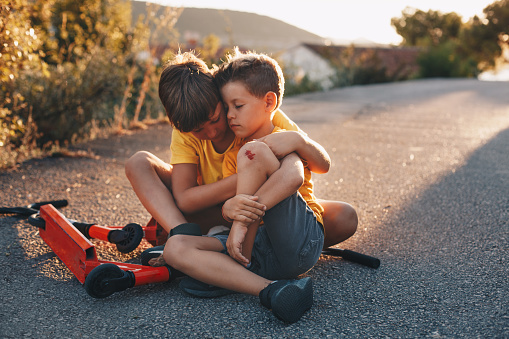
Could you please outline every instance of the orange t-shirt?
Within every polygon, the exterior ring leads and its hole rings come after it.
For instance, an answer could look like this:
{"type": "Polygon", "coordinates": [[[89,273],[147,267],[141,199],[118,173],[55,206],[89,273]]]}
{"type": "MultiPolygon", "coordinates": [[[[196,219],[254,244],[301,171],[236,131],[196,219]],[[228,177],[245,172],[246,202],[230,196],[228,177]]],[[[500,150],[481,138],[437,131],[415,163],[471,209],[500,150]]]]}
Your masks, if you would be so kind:
{"type": "MultiPolygon", "coordinates": [[[[304,165],[304,182],[298,191],[314,213],[318,221],[323,225],[323,214],[324,210],[322,206],[318,203],[316,198],[313,193],[313,183],[311,177],[311,172],[309,169],[305,160],[301,159],[304,165]]],[[[222,170],[224,178],[237,173],[237,155],[240,149],[246,142],[236,142],[236,146],[227,151],[224,157],[222,170]]],[[[285,130],[276,126],[272,132],[273,133],[284,131],[285,130]]]]}

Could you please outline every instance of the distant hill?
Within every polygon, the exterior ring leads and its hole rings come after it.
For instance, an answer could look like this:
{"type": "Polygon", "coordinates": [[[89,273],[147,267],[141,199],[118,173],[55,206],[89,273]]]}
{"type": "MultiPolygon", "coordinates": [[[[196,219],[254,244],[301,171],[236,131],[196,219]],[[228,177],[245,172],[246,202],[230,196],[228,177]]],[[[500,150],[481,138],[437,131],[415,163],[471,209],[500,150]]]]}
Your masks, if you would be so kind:
{"type": "MultiPolygon", "coordinates": [[[[251,13],[227,10],[192,8],[184,8],[175,28],[180,32],[180,42],[185,43],[190,40],[200,41],[208,35],[213,34],[220,38],[222,45],[227,47],[238,46],[242,48],[251,49],[261,52],[276,52],[303,43],[324,44],[325,39],[307,31],[273,18],[251,13]]],[[[146,2],[132,1],[133,20],[137,20],[138,16],[146,13],[146,2]]]]}

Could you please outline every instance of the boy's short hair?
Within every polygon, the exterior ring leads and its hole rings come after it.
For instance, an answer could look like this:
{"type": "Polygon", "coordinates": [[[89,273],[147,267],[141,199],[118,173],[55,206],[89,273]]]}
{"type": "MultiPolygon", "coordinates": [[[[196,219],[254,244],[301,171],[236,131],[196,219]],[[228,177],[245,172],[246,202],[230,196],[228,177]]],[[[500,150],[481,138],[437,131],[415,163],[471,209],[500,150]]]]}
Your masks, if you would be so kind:
{"type": "Polygon", "coordinates": [[[191,52],[182,53],[179,51],[172,60],[167,63],[161,75],[159,85],[159,97],[166,111],[168,118],[174,127],[183,132],[189,132],[197,128],[209,120],[221,99],[220,93],[218,88],[213,81],[213,76],[210,70],[204,61],[197,57],[191,52]]]}
{"type": "Polygon", "coordinates": [[[219,90],[229,82],[238,81],[242,82],[250,93],[256,97],[261,98],[268,92],[275,92],[277,99],[276,109],[280,107],[284,92],[284,78],[282,70],[276,60],[264,54],[260,54],[253,52],[241,53],[237,47],[232,54],[227,55],[227,60],[214,70],[214,79],[219,90]]]}

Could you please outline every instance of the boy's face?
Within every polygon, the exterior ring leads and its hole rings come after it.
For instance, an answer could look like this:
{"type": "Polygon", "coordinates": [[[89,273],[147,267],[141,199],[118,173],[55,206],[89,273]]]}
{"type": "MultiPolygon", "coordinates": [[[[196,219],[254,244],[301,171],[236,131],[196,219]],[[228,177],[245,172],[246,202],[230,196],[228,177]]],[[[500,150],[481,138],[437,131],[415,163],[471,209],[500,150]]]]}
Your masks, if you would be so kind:
{"type": "Polygon", "coordinates": [[[256,97],[250,93],[242,82],[236,81],[229,82],[221,88],[221,93],[224,101],[228,108],[227,118],[230,127],[237,137],[244,138],[249,140],[261,137],[271,133],[272,129],[267,132],[267,125],[273,126],[270,120],[270,112],[266,115],[266,102],[262,99],[256,97]]]}
{"type": "Polygon", "coordinates": [[[209,121],[206,122],[191,132],[195,137],[202,140],[221,141],[225,136],[226,131],[228,130],[226,116],[224,109],[223,103],[219,102],[209,121]]]}

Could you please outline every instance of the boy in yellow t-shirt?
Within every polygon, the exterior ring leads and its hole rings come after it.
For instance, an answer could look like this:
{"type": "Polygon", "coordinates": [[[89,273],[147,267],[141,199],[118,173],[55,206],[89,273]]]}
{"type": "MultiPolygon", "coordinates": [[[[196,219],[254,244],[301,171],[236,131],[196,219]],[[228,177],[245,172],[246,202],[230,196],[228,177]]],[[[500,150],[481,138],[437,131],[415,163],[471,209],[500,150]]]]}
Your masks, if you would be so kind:
{"type": "MultiPolygon", "coordinates": [[[[175,128],[172,133],[171,152],[170,164],[174,165],[177,164],[190,163],[198,165],[198,176],[197,181],[199,185],[211,184],[223,179],[222,166],[224,156],[227,151],[236,147],[239,143],[240,139],[235,137],[225,152],[218,152],[210,140],[197,138],[193,133],[180,131],[175,128]]],[[[304,133],[300,128],[287,117],[281,110],[276,110],[273,120],[274,125],[287,130],[297,131],[304,133]]]]}
{"type": "Polygon", "coordinates": [[[260,221],[240,221],[226,211],[225,218],[234,220],[229,235],[215,235],[211,237],[198,237],[179,235],[169,238],[164,251],[164,260],[172,267],[204,283],[230,290],[259,296],[262,304],[273,311],[278,318],[288,322],[295,322],[311,307],[313,299],[311,278],[294,279],[312,268],[320,256],[324,240],[324,231],[322,223],[323,210],[314,197],[308,167],[312,167],[314,172],[325,173],[329,170],[330,160],[326,152],[304,135],[295,131],[272,132],[279,129],[273,125],[272,118],[281,101],[284,90],[284,81],[280,67],[273,59],[261,54],[242,54],[238,53],[220,67],[215,77],[228,110],[228,122],[237,139],[234,147],[226,152],[224,168],[225,176],[237,171],[237,195],[257,196],[267,209],[263,217],[264,225],[259,227],[260,221]],[[283,191],[275,191],[269,180],[280,172],[284,172],[288,186],[283,191]]]}
{"type": "MultiPolygon", "coordinates": [[[[199,224],[203,235],[213,226],[227,224],[220,213],[223,202],[235,195],[236,185],[235,177],[222,181],[222,163],[225,152],[235,146],[237,141],[226,120],[226,115],[219,90],[213,82],[213,75],[205,63],[190,52],[177,54],[165,67],[161,76],[159,87],[159,94],[168,116],[173,126],[171,148],[171,156],[169,164],[152,153],[144,151],[137,152],[126,162],[125,169],[126,175],[140,201],[155,220],[169,233],[172,229],[188,222],[199,224]]],[[[331,208],[330,226],[339,221],[344,234],[343,238],[348,238],[355,231],[356,217],[355,213],[340,213],[350,209],[348,205],[331,208]],[[349,223],[340,222],[344,219],[333,216],[340,215],[355,215],[349,223]]],[[[257,202],[254,196],[237,200],[234,208],[239,217],[254,220],[263,215],[265,206],[257,202]]],[[[282,111],[278,110],[274,116],[274,125],[289,130],[301,131],[282,111]]],[[[273,178],[275,187],[285,187],[285,177],[273,178]]]]}
{"type": "MultiPolygon", "coordinates": [[[[219,90],[213,81],[213,75],[205,63],[190,52],[178,53],[166,66],[162,72],[159,87],[159,95],[173,127],[171,147],[171,157],[169,163],[149,152],[139,151],[127,161],[125,167],[126,175],[141,203],[162,228],[169,233],[180,233],[184,229],[191,229],[191,234],[205,234],[215,225],[230,225],[222,216],[221,209],[227,214],[240,221],[251,222],[261,218],[267,206],[258,202],[258,196],[236,195],[236,175],[223,179],[221,166],[226,152],[236,146],[239,140],[228,126],[226,115],[219,90]],[[188,223],[195,223],[189,227],[188,223]]],[[[325,231],[325,246],[331,246],[347,239],[355,233],[357,225],[357,214],[351,205],[339,201],[319,200],[320,205],[324,208],[323,221],[325,231]]],[[[302,131],[278,108],[273,116],[273,125],[289,131],[302,131]]],[[[282,171],[274,174],[268,179],[274,191],[284,192],[288,187],[287,176],[282,171]]],[[[157,246],[142,253],[142,263],[147,264],[150,259],[162,254],[163,246],[157,246]]],[[[288,141],[283,138],[277,142],[283,145],[288,141]]],[[[283,169],[290,164],[282,162],[283,169]]]]}

